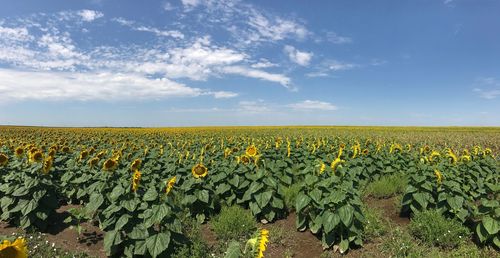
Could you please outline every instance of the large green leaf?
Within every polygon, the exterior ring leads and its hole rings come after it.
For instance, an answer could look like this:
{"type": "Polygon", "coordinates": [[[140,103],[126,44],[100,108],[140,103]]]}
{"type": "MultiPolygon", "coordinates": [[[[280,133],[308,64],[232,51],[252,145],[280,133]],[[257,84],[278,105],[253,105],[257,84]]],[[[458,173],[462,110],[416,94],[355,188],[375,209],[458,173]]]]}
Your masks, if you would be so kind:
{"type": "Polygon", "coordinates": [[[340,218],[339,215],[332,213],[334,212],[328,211],[324,211],[322,221],[324,232],[327,233],[331,232],[338,224],[340,222],[340,218]]]}
{"type": "Polygon", "coordinates": [[[338,212],[340,219],[345,226],[348,227],[349,227],[352,222],[354,212],[354,208],[350,205],[344,205],[346,206],[342,206],[339,210],[338,208],[338,212]]]}
{"type": "Polygon", "coordinates": [[[230,241],[228,248],[224,257],[225,258],[240,258],[242,254],[241,252],[240,245],[237,241],[232,241],[231,243],[230,241]]]}
{"type": "Polygon", "coordinates": [[[166,231],[168,232],[162,232],[151,236],[146,239],[146,246],[148,251],[152,257],[156,257],[159,255],[168,248],[170,241],[170,232],[166,231]]]}
{"type": "Polygon", "coordinates": [[[498,221],[494,219],[489,216],[485,216],[482,220],[482,223],[484,227],[490,235],[496,235],[499,230],[499,225],[498,221]]]}
{"type": "Polygon", "coordinates": [[[304,192],[300,192],[297,197],[295,207],[297,212],[299,212],[309,204],[311,200],[311,198],[303,193],[304,192]]]}

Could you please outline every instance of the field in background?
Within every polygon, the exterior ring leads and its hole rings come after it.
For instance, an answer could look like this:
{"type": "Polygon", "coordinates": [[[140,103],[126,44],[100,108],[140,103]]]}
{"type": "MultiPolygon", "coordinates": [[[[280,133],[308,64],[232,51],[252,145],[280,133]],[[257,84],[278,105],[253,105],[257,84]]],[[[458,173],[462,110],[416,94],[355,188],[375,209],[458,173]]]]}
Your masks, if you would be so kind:
{"type": "MultiPolygon", "coordinates": [[[[116,255],[120,256],[199,257],[290,257],[334,256],[341,253],[356,257],[423,256],[429,255],[454,257],[472,254],[477,257],[497,255],[500,244],[499,165],[500,127],[341,127],[302,126],[292,127],[203,127],[181,128],[57,128],[0,126],[0,204],[2,225],[0,235],[15,232],[22,235],[32,231],[48,233],[48,238],[62,233],[70,244],[60,244],[70,251],[81,250],[93,256],[116,255]]],[[[28,249],[33,252],[35,243],[28,243],[28,249]]]]}

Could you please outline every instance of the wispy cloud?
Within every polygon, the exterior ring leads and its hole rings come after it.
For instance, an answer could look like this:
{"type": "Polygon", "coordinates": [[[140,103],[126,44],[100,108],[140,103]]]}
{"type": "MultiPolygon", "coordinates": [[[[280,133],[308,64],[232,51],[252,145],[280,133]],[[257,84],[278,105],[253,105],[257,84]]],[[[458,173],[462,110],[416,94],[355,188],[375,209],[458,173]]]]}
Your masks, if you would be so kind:
{"type": "Polygon", "coordinates": [[[148,32],[153,33],[158,36],[163,37],[171,37],[177,39],[184,39],[185,35],[181,32],[177,30],[162,30],[157,28],[145,26],[143,25],[139,25],[134,21],[129,20],[122,18],[116,18],[112,20],[124,26],[130,27],[133,30],[137,31],[148,32]]]}
{"type": "Polygon", "coordinates": [[[86,22],[90,22],[96,19],[103,17],[104,15],[103,13],[98,11],[85,9],[78,12],[78,14],[82,19],[82,20],[86,22]]]}
{"type": "Polygon", "coordinates": [[[308,66],[313,56],[313,53],[311,52],[300,51],[293,47],[294,46],[287,45],[284,47],[284,51],[288,56],[291,61],[298,64],[302,66],[308,66]]]}
{"type": "Polygon", "coordinates": [[[480,97],[489,100],[497,98],[500,94],[500,80],[499,82],[496,78],[490,77],[483,77],[476,79],[475,85],[477,86],[472,90],[480,97]]]}
{"type": "Polygon", "coordinates": [[[353,42],[351,41],[353,40],[349,37],[341,36],[334,32],[327,32],[326,37],[327,41],[328,41],[335,44],[345,44],[353,42]]]}
{"type": "Polygon", "coordinates": [[[336,106],[328,102],[313,100],[306,100],[292,104],[288,106],[296,110],[307,111],[312,111],[316,110],[316,111],[320,110],[325,111],[332,111],[337,110],[336,106]]]}
{"type": "Polygon", "coordinates": [[[340,71],[353,69],[359,67],[360,67],[360,65],[352,63],[345,62],[337,60],[326,60],[319,64],[317,68],[316,66],[316,71],[311,72],[307,74],[306,75],[306,76],[311,77],[325,77],[330,76],[331,73],[340,71]]]}

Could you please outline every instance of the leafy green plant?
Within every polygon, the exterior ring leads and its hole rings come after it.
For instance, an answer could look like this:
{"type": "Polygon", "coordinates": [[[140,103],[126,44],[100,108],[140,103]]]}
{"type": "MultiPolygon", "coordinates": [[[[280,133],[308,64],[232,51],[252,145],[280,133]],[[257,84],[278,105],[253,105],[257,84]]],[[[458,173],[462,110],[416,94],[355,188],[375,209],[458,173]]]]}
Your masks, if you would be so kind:
{"type": "Polygon", "coordinates": [[[4,181],[0,187],[0,205],[2,213],[0,220],[8,221],[24,229],[35,229],[44,230],[47,226],[47,220],[54,213],[59,204],[57,197],[56,185],[53,183],[52,176],[48,170],[46,174],[42,171],[43,167],[43,163],[26,164],[23,160],[15,161],[8,174],[3,177],[4,181]]]}
{"type": "Polygon", "coordinates": [[[352,191],[353,187],[353,182],[344,178],[335,176],[331,176],[323,174],[322,178],[311,175],[306,176],[303,186],[296,200],[297,222],[297,228],[302,231],[309,228],[312,233],[321,235],[322,242],[324,247],[330,247],[334,244],[338,244],[340,252],[343,253],[347,251],[351,245],[362,245],[363,226],[365,221],[362,211],[362,204],[358,191],[352,191]]]}
{"type": "Polygon", "coordinates": [[[388,221],[384,219],[380,211],[372,208],[370,208],[365,205],[362,211],[365,217],[365,221],[363,231],[363,237],[365,240],[369,240],[373,238],[378,237],[385,235],[388,231],[388,221]]]}
{"type": "Polygon", "coordinates": [[[465,240],[469,238],[470,234],[469,230],[465,227],[457,220],[445,218],[439,211],[433,210],[424,211],[415,213],[409,225],[409,230],[412,235],[421,240],[426,244],[438,246],[442,248],[454,248],[465,242],[465,240]]]}
{"type": "Polygon", "coordinates": [[[284,187],[282,191],[283,191],[283,197],[285,205],[285,207],[289,210],[294,210],[297,196],[301,188],[301,183],[294,183],[288,187],[284,187]]]}
{"type": "Polygon", "coordinates": [[[366,196],[371,196],[377,198],[386,198],[391,197],[404,192],[407,184],[407,178],[405,175],[397,173],[398,174],[387,175],[389,176],[383,176],[374,181],[369,183],[366,187],[364,194],[366,196]]]}
{"type": "Polygon", "coordinates": [[[256,230],[257,224],[255,220],[250,211],[246,210],[236,204],[235,206],[223,207],[220,213],[214,217],[211,223],[211,227],[214,231],[218,238],[224,240],[239,240],[243,238],[246,238],[256,230]]]}
{"type": "Polygon", "coordinates": [[[70,223],[75,225],[78,235],[79,238],[83,230],[81,223],[90,219],[92,219],[90,215],[85,208],[86,207],[80,207],[78,208],[72,208],[68,210],[69,214],[69,215],[64,221],[64,223],[70,223]]]}

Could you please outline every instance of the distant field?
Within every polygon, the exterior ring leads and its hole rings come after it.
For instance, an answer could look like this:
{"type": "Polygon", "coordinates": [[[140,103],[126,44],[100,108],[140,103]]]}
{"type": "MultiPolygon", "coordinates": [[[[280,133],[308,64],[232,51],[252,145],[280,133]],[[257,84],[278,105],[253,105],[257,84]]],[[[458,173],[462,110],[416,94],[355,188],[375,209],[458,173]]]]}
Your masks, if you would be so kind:
{"type": "MultiPolygon", "coordinates": [[[[58,128],[2,126],[0,130],[0,196],[1,220],[0,235],[12,233],[12,225],[17,233],[24,236],[28,231],[48,232],[51,240],[65,244],[70,253],[80,250],[91,256],[101,256],[206,257],[208,253],[220,257],[257,257],[261,251],[265,257],[328,257],[347,252],[349,256],[379,257],[400,256],[401,245],[409,245],[403,256],[411,254],[425,256],[427,250],[435,255],[454,257],[462,252],[488,256],[498,254],[500,222],[500,175],[499,171],[500,127],[340,127],[312,126],[270,127],[110,128],[58,128]],[[77,229],[98,236],[92,244],[86,245],[80,241],[89,236],[76,234],[77,229]],[[437,239],[428,239],[442,227],[452,230],[437,239]],[[428,223],[437,223],[430,231],[420,226],[428,223]],[[436,211],[435,214],[419,213],[427,210],[436,211]],[[242,253],[246,244],[247,254],[242,253]]],[[[49,249],[44,255],[53,255],[49,249]]]]}

